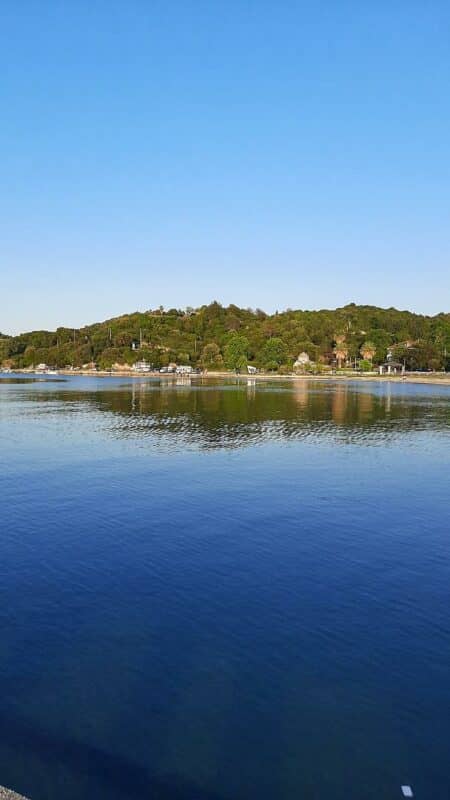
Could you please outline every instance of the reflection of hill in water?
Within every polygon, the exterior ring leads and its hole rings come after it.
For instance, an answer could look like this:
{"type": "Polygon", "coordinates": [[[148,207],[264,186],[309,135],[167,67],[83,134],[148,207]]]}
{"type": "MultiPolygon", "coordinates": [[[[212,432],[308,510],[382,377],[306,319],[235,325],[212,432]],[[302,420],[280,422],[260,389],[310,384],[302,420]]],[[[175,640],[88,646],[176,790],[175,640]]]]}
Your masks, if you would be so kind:
{"type": "Polygon", "coordinates": [[[79,391],[62,386],[58,391],[32,392],[27,398],[40,401],[46,409],[55,411],[55,402],[60,410],[75,411],[86,404],[110,417],[101,426],[113,437],[146,441],[172,449],[176,447],[213,448],[234,448],[276,440],[328,439],[337,443],[376,444],[396,440],[414,431],[441,430],[448,428],[450,404],[442,395],[409,390],[403,393],[388,386],[358,389],[352,384],[323,385],[302,383],[285,385],[267,384],[257,386],[253,383],[234,385],[178,385],[171,383],[138,382],[119,386],[106,385],[94,391],[86,390],[79,391]]]}

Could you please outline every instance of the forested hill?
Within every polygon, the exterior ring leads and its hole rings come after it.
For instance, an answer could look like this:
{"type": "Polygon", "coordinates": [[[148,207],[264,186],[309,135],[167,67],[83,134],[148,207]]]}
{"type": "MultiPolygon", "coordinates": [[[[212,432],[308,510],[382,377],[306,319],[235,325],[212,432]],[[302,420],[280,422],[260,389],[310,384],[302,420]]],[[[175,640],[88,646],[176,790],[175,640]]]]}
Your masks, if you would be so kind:
{"type": "Polygon", "coordinates": [[[442,313],[432,317],[397,310],[350,304],[342,308],[316,311],[289,310],[269,315],[260,310],[245,309],[232,305],[226,307],[215,302],[197,309],[162,309],[133,313],[77,329],[61,327],[54,331],[35,331],[11,337],[0,337],[0,357],[4,365],[25,368],[44,362],[54,367],[79,366],[93,362],[100,368],[109,368],[115,364],[132,364],[143,357],[157,368],[173,362],[201,366],[211,369],[223,367],[235,368],[250,362],[256,366],[281,371],[291,370],[293,363],[300,353],[306,353],[313,364],[307,364],[307,369],[322,369],[332,364],[340,366],[361,361],[366,365],[384,362],[388,352],[411,369],[435,369],[450,368],[450,313],[442,313]]]}

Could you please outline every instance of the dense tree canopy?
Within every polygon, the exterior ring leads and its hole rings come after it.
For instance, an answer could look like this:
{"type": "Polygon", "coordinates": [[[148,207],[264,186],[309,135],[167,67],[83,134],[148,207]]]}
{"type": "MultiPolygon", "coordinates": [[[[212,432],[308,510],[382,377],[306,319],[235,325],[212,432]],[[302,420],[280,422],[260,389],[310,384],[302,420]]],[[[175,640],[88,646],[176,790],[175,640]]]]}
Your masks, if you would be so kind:
{"type": "Polygon", "coordinates": [[[359,364],[366,368],[383,362],[389,354],[410,369],[444,369],[450,367],[450,314],[442,313],[432,317],[414,314],[410,312],[351,304],[334,310],[307,311],[291,310],[269,315],[260,310],[242,309],[234,305],[226,307],[216,301],[196,309],[179,310],[172,308],[166,311],[161,307],[145,312],[137,312],[78,329],[61,327],[54,331],[34,331],[10,337],[0,335],[0,360],[7,366],[28,367],[44,362],[55,367],[70,365],[77,367],[93,362],[102,368],[109,368],[115,364],[131,364],[143,357],[157,368],[175,362],[215,369],[225,366],[230,369],[243,369],[248,362],[260,368],[283,371],[291,368],[299,353],[306,353],[317,369],[359,364]]]}
{"type": "Polygon", "coordinates": [[[225,363],[228,369],[235,370],[245,369],[248,361],[248,355],[249,344],[248,339],[244,336],[235,333],[229,338],[225,348],[225,363]]]}

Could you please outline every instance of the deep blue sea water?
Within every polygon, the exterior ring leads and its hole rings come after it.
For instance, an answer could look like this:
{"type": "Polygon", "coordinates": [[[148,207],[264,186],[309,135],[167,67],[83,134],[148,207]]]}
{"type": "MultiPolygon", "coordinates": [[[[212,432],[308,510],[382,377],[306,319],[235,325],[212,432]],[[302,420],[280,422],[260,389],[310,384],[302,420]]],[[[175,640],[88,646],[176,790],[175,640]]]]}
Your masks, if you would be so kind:
{"type": "Polygon", "coordinates": [[[400,784],[411,784],[417,799],[450,797],[450,388],[391,383],[260,383],[244,379],[226,383],[84,378],[25,379],[7,375],[0,380],[0,781],[37,800],[145,800],[329,800],[384,800],[401,797],[400,784]]]}

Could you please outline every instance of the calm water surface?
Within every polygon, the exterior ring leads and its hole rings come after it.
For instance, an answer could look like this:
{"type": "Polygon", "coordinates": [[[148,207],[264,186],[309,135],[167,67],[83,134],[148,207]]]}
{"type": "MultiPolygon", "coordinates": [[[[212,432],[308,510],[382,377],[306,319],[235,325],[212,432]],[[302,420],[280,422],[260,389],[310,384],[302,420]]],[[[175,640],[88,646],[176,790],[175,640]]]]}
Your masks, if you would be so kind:
{"type": "Polygon", "coordinates": [[[36,380],[8,376],[0,380],[1,581],[0,588],[0,781],[38,800],[141,800],[298,800],[376,800],[400,797],[400,784],[412,784],[417,799],[450,796],[450,597],[449,452],[450,388],[379,383],[214,383],[82,378],[36,380]]]}

